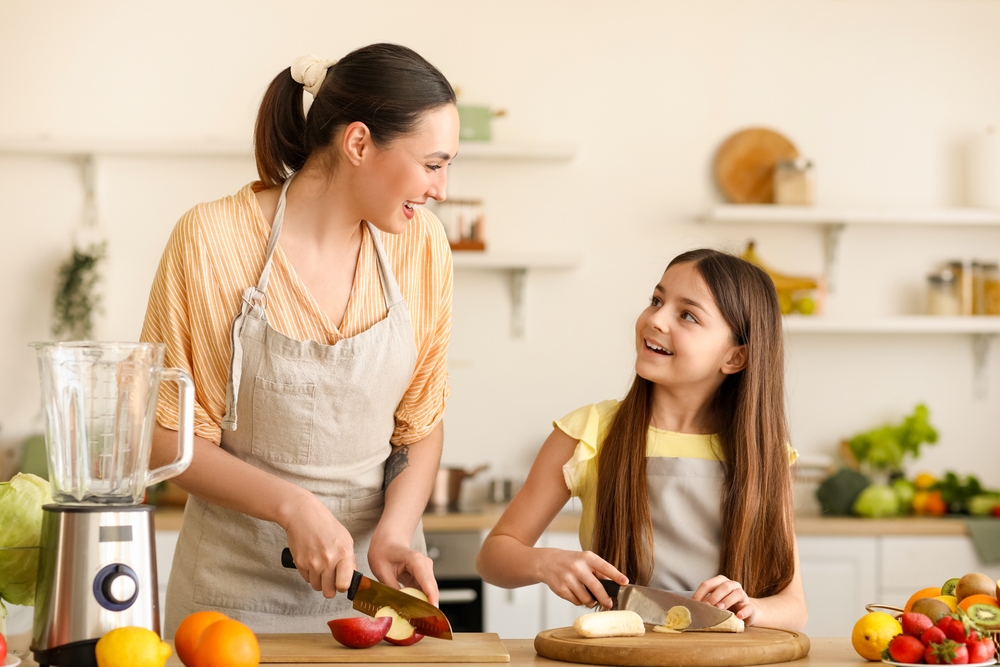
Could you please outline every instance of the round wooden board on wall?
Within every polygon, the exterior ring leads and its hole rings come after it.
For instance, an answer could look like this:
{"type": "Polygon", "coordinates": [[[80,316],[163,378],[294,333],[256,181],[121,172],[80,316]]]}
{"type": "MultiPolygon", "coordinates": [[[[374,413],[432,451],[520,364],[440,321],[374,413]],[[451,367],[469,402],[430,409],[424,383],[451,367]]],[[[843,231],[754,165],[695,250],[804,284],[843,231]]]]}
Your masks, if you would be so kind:
{"type": "Polygon", "coordinates": [[[778,161],[796,159],[800,154],[792,142],[777,132],[762,128],[750,128],[736,133],[727,138],[718,149],[714,161],[714,173],[716,181],[725,198],[731,203],[744,204],[774,203],[773,177],[774,167],[778,161]]]}
{"type": "Polygon", "coordinates": [[[691,632],[665,634],[652,631],[652,626],[646,626],[647,633],[643,637],[582,638],[570,627],[547,630],[538,634],[534,641],[534,648],[539,655],[550,659],[577,663],[645,667],[729,667],[737,665],[758,665],[792,661],[807,656],[811,643],[805,634],[775,629],[752,627],[741,633],[691,632]]]}

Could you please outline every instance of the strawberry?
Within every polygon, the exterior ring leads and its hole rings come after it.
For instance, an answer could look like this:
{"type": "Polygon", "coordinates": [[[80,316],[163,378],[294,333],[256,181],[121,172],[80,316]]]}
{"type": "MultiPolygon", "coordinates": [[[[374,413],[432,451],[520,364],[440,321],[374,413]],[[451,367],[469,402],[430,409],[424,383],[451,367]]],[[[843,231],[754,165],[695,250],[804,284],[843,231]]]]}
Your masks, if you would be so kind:
{"type": "Polygon", "coordinates": [[[925,631],[934,626],[934,624],[929,617],[921,613],[907,612],[902,615],[900,619],[903,633],[910,636],[919,638],[925,631]]]}
{"type": "Polygon", "coordinates": [[[986,644],[989,652],[990,656],[994,655],[996,652],[996,646],[994,641],[991,637],[987,636],[986,638],[982,639],[982,643],[986,644]]]}
{"type": "Polygon", "coordinates": [[[938,627],[943,630],[947,638],[963,645],[969,639],[967,629],[964,623],[959,619],[949,616],[944,616],[939,620],[938,627]]]}
{"type": "Polygon", "coordinates": [[[970,664],[986,662],[993,657],[992,644],[992,640],[987,645],[987,641],[971,641],[966,643],[966,647],[968,652],[968,660],[970,664]]]}
{"type": "Polygon", "coordinates": [[[964,644],[960,644],[947,638],[943,643],[933,643],[925,649],[925,659],[930,664],[967,664],[969,660],[968,650],[964,644]]]}
{"type": "Polygon", "coordinates": [[[887,650],[892,660],[903,663],[916,663],[920,662],[924,652],[924,647],[920,640],[913,636],[906,634],[895,635],[888,645],[887,650]]]}
{"type": "Polygon", "coordinates": [[[920,638],[924,646],[928,647],[932,644],[937,644],[942,643],[947,639],[943,630],[935,626],[925,631],[920,638]]]}

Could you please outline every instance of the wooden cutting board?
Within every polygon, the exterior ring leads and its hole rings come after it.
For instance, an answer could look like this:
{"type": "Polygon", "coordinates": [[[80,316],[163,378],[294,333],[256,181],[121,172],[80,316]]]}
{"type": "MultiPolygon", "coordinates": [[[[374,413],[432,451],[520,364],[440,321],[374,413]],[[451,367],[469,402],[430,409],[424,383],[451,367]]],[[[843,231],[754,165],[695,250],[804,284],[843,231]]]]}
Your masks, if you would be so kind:
{"type": "Polygon", "coordinates": [[[338,644],[330,634],[261,634],[257,636],[261,653],[261,664],[274,663],[504,663],[510,662],[510,656],[495,633],[455,633],[452,641],[426,638],[411,646],[397,646],[382,642],[367,649],[351,649],[338,644]]]}
{"type": "Polygon", "coordinates": [[[764,128],[752,128],[735,133],[726,139],[717,151],[714,162],[714,172],[718,186],[728,201],[739,204],[774,203],[773,178],[774,167],[778,161],[795,159],[799,154],[793,143],[781,134],[764,128]]]}
{"type": "Polygon", "coordinates": [[[546,630],[536,636],[534,646],[537,653],[546,658],[577,663],[647,667],[729,667],[739,665],[758,665],[796,660],[808,654],[810,646],[809,638],[804,634],[774,629],[752,627],[741,633],[687,632],[676,634],[665,634],[652,631],[652,626],[646,625],[646,635],[639,637],[597,638],[582,638],[570,627],[546,630]]]}

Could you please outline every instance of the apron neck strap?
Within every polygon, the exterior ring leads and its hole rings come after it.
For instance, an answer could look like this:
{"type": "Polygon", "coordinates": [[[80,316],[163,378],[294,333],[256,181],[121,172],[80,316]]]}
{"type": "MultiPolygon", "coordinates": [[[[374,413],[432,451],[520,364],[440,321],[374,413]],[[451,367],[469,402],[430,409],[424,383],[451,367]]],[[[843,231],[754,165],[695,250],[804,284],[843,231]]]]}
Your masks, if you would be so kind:
{"type": "Polygon", "coordinates": [[[274,217],[265,253],[265,264],[260,276],[257,287],[257,291],[262,295],[266,292],[266,288],[268,283],[274,253],[277,247],[283,221],[286,205],[286,194],[289,186],[296,173],[292,173],[285,181],[282,187],[274,217]]]}

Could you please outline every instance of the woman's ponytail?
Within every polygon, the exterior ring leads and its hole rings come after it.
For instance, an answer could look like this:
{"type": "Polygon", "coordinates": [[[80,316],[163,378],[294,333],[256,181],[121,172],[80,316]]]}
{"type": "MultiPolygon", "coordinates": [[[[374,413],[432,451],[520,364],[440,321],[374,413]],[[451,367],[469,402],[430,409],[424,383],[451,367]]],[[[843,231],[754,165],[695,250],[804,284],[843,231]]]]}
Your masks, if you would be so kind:
{"type": "Polygon", "coordinates": [[[287,68],[275,77],[265,93],[258,112],[254,134],[254,153],[259,176],[265,187],[271,187],[283,183],[290,173],[301,169],[309,155],[309,150],[305,144],[306,118],[303,103],[303,85],[294,81],[291,75],[291,68],[287,68]]]}

